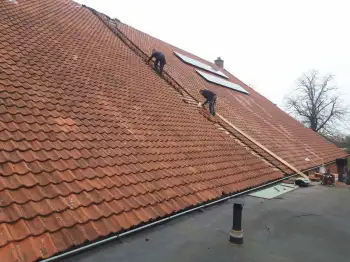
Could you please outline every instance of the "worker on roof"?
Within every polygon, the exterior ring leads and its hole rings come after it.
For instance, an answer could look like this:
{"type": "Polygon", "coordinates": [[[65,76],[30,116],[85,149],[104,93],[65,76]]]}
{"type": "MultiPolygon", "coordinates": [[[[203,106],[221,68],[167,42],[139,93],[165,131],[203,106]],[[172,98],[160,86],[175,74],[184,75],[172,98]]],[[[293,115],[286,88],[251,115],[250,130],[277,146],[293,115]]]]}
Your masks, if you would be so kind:
{"type": "Polygon", "coordinates": [[[152,50],[152,54],[151,56],[147,62],[148,63],[153,59],[151,58],[155,58],[154,66],[157,71],[158,71],[158,63],[159,65],[159,73],[162,74],[164,66],[165,66],[166,62],[166,60],[164,54],[154,49],[152,50]]]}
{"type": "Polygon", "coordinates": [[[203,108],[205,105],[205,104],[209,103],[209,110],[212,115],[215,116],[215,106],[217,97],[216,94],[211,91],[206,89],[203,89],[198,92],[202,95],[202,96],[206,98],[206,101],[202,104],[201,105],[203,108]]]}

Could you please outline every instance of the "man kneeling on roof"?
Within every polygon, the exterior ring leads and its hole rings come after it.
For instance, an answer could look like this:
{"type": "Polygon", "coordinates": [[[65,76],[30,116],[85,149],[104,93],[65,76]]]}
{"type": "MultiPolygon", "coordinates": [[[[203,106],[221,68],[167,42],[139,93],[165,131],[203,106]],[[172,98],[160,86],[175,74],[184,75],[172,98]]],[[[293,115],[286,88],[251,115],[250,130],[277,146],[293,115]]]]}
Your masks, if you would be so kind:
{"type": "Polygon", "coordinates": [[[154,49],[152,50],[152,54],[151,56],[147,62],[148,63],[153,59],[151,58],[155,58],[154,66],[157,71],[158,71],[158,63],[159,65],[159,73],[162,74],[164,66],[165,66],[166,62],[166,60],[164,54],[159,51],[157,51],[154,49]]]}
{"type": "Polygon", "coordinates": [[[200,106],[204,107],[205,104],[209,103],[209,110],[212,115],[215,116],[215,106],[217,97],[216,94],[211,91],[206,89],[203,89],[199,91],[202,96],[206,98],[206,101],[200,106]]]}

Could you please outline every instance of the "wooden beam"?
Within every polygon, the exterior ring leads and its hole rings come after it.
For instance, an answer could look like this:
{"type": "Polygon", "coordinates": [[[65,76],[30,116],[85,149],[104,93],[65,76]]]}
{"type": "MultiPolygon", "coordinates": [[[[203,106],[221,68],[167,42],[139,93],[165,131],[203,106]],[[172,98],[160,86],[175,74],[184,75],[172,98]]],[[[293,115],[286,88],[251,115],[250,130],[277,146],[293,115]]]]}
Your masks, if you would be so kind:
{"type": "Polygon", "coordinates": [[[298,169],[287,162],[275,154],[267,148],[261,144],[253,138],[236,126],[232,124],[232,123],[222,116],[220,114],[216,113],[216,116],[220,118],[222,120],[227,124],[238,132],[256,145],[265,151],[273,157],[295,172],[297,174],[307,179],[308,179],[308,176],[307,176],[298,169]]]}

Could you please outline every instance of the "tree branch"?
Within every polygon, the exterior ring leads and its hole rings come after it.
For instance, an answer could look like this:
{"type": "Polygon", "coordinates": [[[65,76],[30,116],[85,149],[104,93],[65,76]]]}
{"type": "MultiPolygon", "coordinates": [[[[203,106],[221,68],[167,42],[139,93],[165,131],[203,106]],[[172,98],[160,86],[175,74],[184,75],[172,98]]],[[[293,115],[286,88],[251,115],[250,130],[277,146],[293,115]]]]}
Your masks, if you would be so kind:
{"type": "Polygon", "coordinates": [[[337,93],[338,89],[337,87],[331,85],[334,78],[334,76],[330,74],[322,78],[320,78],[318,70],[313,70],[303,74],[298,79],[296,83],[297,87],[293,92],[293,97],[291,94],[285,101],[285,105],[289,112],[290,112],[303,123],[312,129],[317,132],[328,132],[333,129],[335,124],[338,124],[341,120],[345,118],[345,115],[348,111],[342,106],[339,93],[337,93]]]}

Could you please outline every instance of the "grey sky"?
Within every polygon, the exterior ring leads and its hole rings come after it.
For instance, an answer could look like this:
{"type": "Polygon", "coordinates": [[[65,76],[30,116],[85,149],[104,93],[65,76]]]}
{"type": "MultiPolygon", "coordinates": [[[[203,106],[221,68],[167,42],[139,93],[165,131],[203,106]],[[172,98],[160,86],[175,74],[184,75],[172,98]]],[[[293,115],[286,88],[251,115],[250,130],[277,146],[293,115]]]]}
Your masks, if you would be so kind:
{"type": "Polygon", "coordinates": [[[341,89],[345,99],[350,105],[350,36],[349,32],[350,20],[350,1],[344,0],[295,0],[291,1],[275,0],[209,0],[178,0],[174,1],[142,0],[113,1],[109,0],[78,0],[77,2],[88,5],[108,15],[151,35],[210,61],[220,55],[225,61],[225,68],[247,84],[251,85],[259,92],[280,106],[284,96],[294,87],[296,79],[305,71],[312,69],[317,69],[322,73],[332,73],[336,75],[337,84],[341,89]]]}

